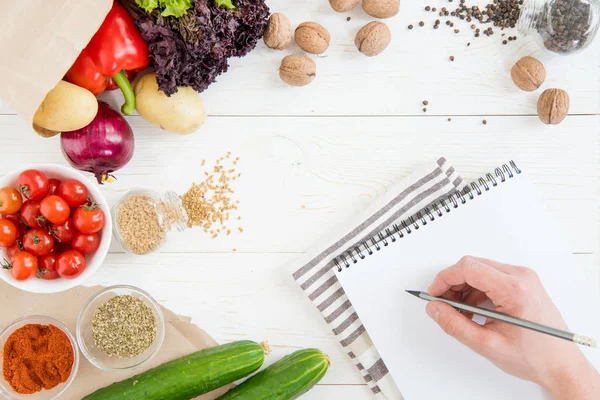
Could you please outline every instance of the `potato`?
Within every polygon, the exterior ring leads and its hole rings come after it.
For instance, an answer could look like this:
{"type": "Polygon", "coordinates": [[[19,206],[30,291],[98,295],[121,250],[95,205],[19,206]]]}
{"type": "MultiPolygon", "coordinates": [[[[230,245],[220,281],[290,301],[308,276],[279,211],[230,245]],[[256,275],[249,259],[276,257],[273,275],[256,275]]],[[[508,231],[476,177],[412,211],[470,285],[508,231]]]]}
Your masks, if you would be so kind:
{"type": "MultiPolygon", "coordinates": [[[[97,114],[98,108],[98,103],[95,97],[90,91],[65,81],[60,81],[46,96],[34,115],[33,123],[36,131],[49,132],[47,131],[62,132],[73,131],[84,127],[90,124],[97,114]]],[[[52,136],[47,133],[42,136],[52,136]]]]}
{"type": "Polygon", "coordinates": [[[146,120],[155,125],[167,131],[180,134],[187,134],[195,132],[206,120],[206,111],[203,103],[199,95],[191,87],[178,87],[178,92],[168,97],[164,92],[159,90],[155,73],[150,73],[143,76],[136,84],[134,89],[136,97],[136,108],[140,115],[146,120]]]}

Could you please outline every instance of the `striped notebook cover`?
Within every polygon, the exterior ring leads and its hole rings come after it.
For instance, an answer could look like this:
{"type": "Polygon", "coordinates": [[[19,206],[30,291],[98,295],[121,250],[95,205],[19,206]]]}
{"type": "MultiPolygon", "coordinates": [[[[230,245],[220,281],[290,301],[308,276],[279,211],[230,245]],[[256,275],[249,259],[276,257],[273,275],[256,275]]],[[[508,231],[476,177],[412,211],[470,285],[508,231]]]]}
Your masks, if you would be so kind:
{"type": "Polygon", "coordinates": [[[443,199],[463,186],[463,180],[445,158],[440,158],[421,167],[395,186],[373,203],[366,210],[325,235],[295,264],[293,277],[323,316],[341,344],[355,364],[371,390],[378,399],[402,399],[402,395],[389,374],[387,369],[334,273],[338,256],[355,248],[366,240],[380,235],[430,205],[443,199]]]}

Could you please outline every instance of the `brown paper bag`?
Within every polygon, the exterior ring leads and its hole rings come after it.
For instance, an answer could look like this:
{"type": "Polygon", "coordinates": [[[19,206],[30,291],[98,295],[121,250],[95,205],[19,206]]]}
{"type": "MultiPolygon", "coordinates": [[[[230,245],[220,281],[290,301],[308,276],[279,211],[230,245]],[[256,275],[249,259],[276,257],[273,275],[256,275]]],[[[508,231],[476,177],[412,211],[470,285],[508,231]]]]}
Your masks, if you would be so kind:
{"type": "MultiPolygon", "coordinates": [[[[171,360],[218,344],[209,335],[195,325],[191,324],[189,318],[181,317],[161,306],[165,321],[165,339],[159,352],[149,364],[129,372],[106,372],[98,369],[88,362],[80,351],[80,362],[75,381],[61,398],[69,400],[74,399],[80,399],[84,396],[110,384],[130,377],[156,366],[171,360]]],[[[31,315],[44,315],[52,317],[60,321],[67,326],[73,335],[75,335],[77,318],[85,302],[94,294],[103,288],[99,286],[91,287],[79,286],[65,292],[50,294],[34,294],[20,290],[0,281],[0,304],[2,304],[2,313],[0,313],[0,328],[16,319],[31,315]]],[[[203,400],[213,400],[227,391],[232,386],[228,386],[197,398],[203,400]]]]}
{"type": "MultiPolygon", "coordinates": [[[[113,4],[113,0],[18,0],[5,4],[0,15],[0,95],[7,104],[32,126],[33,116],[47,94],[65,74],[98,29],[113,4]]],[[[34,128],[41,136],[53,136],[55,133],[35,127],[34,128]]]]}

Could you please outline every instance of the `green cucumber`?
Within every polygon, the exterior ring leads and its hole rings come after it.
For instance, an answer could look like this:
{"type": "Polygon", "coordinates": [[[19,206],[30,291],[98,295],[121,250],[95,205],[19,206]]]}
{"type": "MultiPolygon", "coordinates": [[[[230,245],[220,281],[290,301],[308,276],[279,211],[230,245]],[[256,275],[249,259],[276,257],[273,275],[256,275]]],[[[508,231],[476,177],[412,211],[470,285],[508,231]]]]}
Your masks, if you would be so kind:
{"type": "Polygon", "coordinates": [[[260,368],[264,362],[265,350],[261,345],[250,341],[239,341],[202,350],[158,366],[128,379],[113,384],[86,396],[81,400],[188,400],[226,385],[247,376],[260,368]]]}
{"type": "Polygon", "coordinates": [[[306,349],[297,351],[285,357],[221,396],[217,400],[290,400],[298,398],[316,385],[326,373],[330,364],[328,356],[316,349],[306,349]]]}

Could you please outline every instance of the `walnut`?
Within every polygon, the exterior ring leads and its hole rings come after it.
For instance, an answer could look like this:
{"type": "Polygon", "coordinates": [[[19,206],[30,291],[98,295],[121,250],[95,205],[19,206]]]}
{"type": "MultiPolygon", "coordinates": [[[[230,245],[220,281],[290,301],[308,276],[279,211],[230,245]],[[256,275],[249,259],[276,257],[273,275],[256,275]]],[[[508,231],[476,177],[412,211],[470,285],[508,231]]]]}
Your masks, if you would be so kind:
{"type": "Polygon", "coordinates": [[[357,34],[355,40],[355,44],[360,52],[370,57],[377,55],[386,49],[391,40],[391,32],[386,24],[378,21],[373,21],[361,28],[357,34]]]}
{"type": "Polygon", "coordinates": [[[316,76],[316,63],[310,58],[304,55],[298,54],[294,55],[290,55],[285,57],[282,61],[279,72],[281,79],[288,84],[294,86],[305,86],[312,82],[316,76]]]}
{"type": "Polygon", "coordinates": [[[533,91],[537,89],[542,85],[546,78],[546,71],[544,65],[536,59],[532,57],[526,56],[517,61],[511,70],[511,76],[514,83],[521,89],[527,91],[533,91]]]}
{"type": "Polygon", "coordinates": [[[278,13],[273,13],[270,18],[263,37],[265,45],[271,49],[282,50],[287,48],[291,44],[293,37],[292,29],[290,21],[284,14],[278,13]]]}
{"type": "Polygon", "coordinates": [[[554,125],[558,124],[564,120],[568,113],[570,102],[569,96],[567,92],[562,89],[546,89],[541,95],[538,101],[537,110],[540,120],[546,124],[550,124],[554,125]]]}
{"type": "Polygon", "coordinates": [[[399,11],[400,4],[400,0],[363,0],[362,6],[365,12],[369,15],[378,18],[389,18],[395,16],[399,11]]]}
{"type": "Polygon", "coordinates": [[[314,22],[304,22],[297,27],[295,33],[295,39],[300,48],[309,53],[316,54],[321,54],[325,52],[329,46],[330,42],[330,33],[321,25],[314,22]]]}
{"type": "Polygon", "coordinates": [[[349,11],[356,7],[360,1],[361,0],[329,0],[331,6],[335,11],[340,12],[344,12],[349,11]]]}

